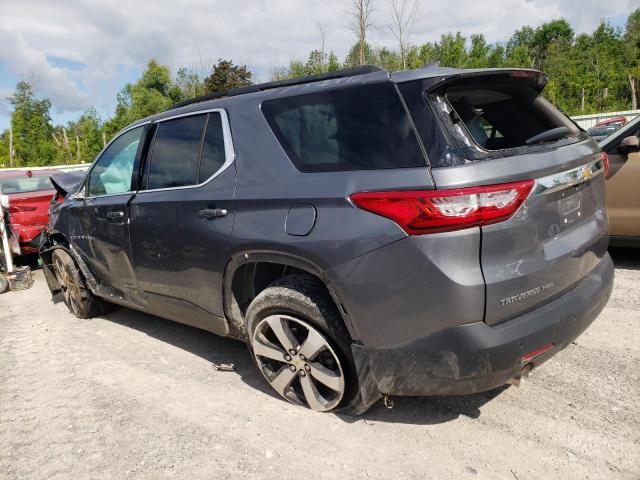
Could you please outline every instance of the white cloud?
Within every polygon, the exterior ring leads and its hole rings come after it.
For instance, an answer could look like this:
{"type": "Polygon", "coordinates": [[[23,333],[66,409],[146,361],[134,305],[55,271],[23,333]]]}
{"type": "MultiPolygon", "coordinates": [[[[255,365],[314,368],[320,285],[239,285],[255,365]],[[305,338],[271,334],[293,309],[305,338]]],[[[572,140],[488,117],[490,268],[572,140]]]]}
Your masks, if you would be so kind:
{"type": "MultiPolygon", "coordinates": [[[[353,40],[347,26],[347,0],[250,0],[222,1],[200,0],[139,2],[120,0],[72,0],[53,2],[48,0],[12,1],[7,5],[5,0],[0,18],[0,59],[17,78],[35,79],[41,94],[50,97],[57,112],[78,111],[92,104],[103,110],[111,111],[126,71],[141,69],[151,56],[173,67],[211,63],[220,57],[247,64],[265,77],[271,68],[305,56],[320,44],[319,25],[325,29],[327,46],[343,58],[353,40]],[[52,66],[46,56],[60,57],[84,64],[85,68],[78,71],[52,66]]],[[[590,31],[603,19],[627,14],[639,5],[639,0],[620,0],[613,2],[585,0],[577,8],[575,0],[449,0],[443,3],[423,0],[413,39],[417,43],[435,40],[448,31],[460,31],[464,34],[484,33],[489,41],[504,41],[515,29],[527,24],[534,26],[561,16],[567,18],[578,31],[590,31]]],[[[372,44],[394,46],[394,41],[387,27],[388,0],[376,0],[375,20],[377,25],[370,37],[372,44]]]]}

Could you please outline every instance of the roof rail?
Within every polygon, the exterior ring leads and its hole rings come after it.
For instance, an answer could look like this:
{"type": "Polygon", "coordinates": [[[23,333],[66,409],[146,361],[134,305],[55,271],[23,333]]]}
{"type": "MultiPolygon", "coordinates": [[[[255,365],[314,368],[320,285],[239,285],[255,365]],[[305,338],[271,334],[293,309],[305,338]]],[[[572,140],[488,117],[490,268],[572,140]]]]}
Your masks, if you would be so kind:
{"type": "Polygon", "coordinates": [[[240,87],[211,93],[200,96],[179,102],[173,105],[169,110],[171,110],[193,104],[225,97],[237,96],[250,93],[254,93],[270,89],[316,82],[326,80],[350,77],[381,71],[385,69],[370,65],[365,65],[356,67],[292,79],[268,82],[244,87],[240,87]]]}

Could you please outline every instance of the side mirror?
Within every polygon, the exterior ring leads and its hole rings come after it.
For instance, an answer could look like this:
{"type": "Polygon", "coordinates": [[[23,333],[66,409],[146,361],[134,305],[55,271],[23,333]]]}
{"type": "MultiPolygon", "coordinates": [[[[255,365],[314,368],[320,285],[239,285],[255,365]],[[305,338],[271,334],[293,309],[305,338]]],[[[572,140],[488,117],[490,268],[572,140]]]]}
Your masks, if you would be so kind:
{"type": "Polygon", "coordinates": [[[640,141],[637,136],[633,135],[624,138],[620,143],[617,148],[620,153],[624,154],[628,154],[640,150],[640,141]]]}

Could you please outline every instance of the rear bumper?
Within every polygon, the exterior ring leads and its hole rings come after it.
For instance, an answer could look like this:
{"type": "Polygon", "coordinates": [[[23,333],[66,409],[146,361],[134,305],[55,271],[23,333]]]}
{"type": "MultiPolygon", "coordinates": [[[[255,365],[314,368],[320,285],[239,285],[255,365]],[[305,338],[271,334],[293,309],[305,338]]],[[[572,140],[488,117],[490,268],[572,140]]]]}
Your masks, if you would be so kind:
{"type": "Polygon", "coordinates": [[[491,327],[482,321],[444,329],[404,346],[391,349],[365,347],[361,345],[353,345],[353,352],[358,373],[363,401],[374,400],[382,394],[406,396],[467,394],[489,390],[503,385],[512,378],[518,377],[527,363],[534,367],[542,363],[569,344],[591,324],[606,305],[612,290],[614,271],[612,260],[607,253],[602,260],[579,285],[559,298],[521,316],[491,327]],[[526,362],[522,362],[523,355],[550,343],[555,345],[551,350],[526,362]]]}

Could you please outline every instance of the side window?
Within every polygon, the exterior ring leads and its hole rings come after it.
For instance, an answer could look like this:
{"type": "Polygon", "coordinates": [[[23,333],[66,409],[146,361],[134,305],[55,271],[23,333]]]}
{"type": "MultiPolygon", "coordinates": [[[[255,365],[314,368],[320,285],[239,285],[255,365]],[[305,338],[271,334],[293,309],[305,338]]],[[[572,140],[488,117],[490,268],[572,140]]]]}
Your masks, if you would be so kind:
{"type": "Polygon", "coordinates": [[[297,169],[303,172],[315,172],[384,169],[427,166],[408,116],[392,82],[374,84],[330,90],[304,95],[277,99],[264,102],[261,109],[278,140],[297,169]]]}
{"type": "Polygon", "coordinates": [[[167,188],[194,185],[198,183],[198,169],[202,137],[207,115],[195,115],[166,121],[160,122],[157,127],[154,143],[152,148],[147,171],[147,180],[146,185],[147,189],[167,188]]]}
{"type": "Polygon", "coordinates": [[[225,162],[225,149],[223,131],[221,117],[220,113],[210,113],[203,144],[198,179],[198,183],[203,182],[209,178],[222,167],[225,162]]]}
{"type": "Polygon", "coordinates": [[[123,134],[110,144],[110,145],[100,157],[92,169],[89,176],[88,191],[89,196],[124,193],[131,190],[131,180],[137,152],[143,130],[143,127],[138,127],[123,134]]]}

